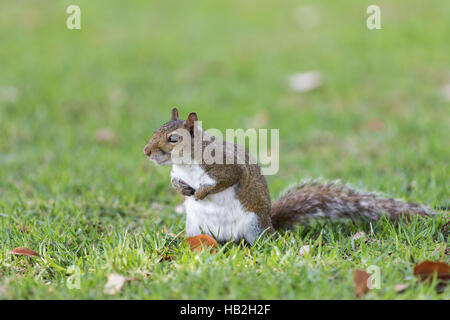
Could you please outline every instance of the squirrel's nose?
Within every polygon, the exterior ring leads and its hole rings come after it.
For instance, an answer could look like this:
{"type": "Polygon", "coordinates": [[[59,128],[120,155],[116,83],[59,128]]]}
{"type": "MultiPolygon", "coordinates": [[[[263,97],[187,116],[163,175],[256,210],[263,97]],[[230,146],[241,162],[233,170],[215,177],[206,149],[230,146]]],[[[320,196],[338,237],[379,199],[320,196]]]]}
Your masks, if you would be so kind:
{"type": "Polygon", "coordinates": [[[149,144],[147,144],[144,149],[144,151],[145,155],[150,156],[151,154],[151,148],[149,144]]]}

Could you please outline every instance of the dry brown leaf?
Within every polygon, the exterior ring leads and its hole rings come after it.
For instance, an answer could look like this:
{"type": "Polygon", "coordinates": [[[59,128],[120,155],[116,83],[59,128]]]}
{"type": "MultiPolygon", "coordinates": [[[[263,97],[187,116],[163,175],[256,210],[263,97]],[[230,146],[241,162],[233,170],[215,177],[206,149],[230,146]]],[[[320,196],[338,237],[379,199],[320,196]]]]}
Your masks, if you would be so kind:
{"type": "Polygon", "coordinates": [[[40,255],[36,252],[25,247],[19,247],[10,251],[9,254],[20,255],[31,257],[40,257],[40,255]]]}
{"type": "Polygon", "coordinates": [[[394,286],[394,290],[399,293],[400,293],[406,290],[409,286],[408,282],[403,284],[398,284],[394,286]]]}
{"type": "Polygon", "coordinates": [[[119,139],[115,132],[112,129],[108,128],[101,128],[103,129],[99,129],[95,134],[95,140],[100,143],[117,143],[119,139]]]}
{"type": "Polygon", "coordinates": [[[160,260],[157,262],[166,261],[173,261],[173,257],[162,252],[158,252],[160,251],[156,252],[160,255],[160,260]]]}
{"type": "Polygon", "coordinates": [[[120,291],[126,282],[130,280],[130,279],[118,274],[109,274],[107,275],[108,279],[106,285],[105,283],[104,291],[105,293],[110,295],[114,295],[120,292],[120,291]]]}
{"type": "Polygon", "coordinates": [[[365,295],[368,291],[369,289],[367,285],[367,282],[370,276],[369,274],[362,270],[358,269],[357,268],[354,272],[354,278],[355,292],[356,296],[360,298],[361,297],[365,295]]]}
{"type": "Polygon", "coordinates": [[[172,256],[164,255],[163,255],[160,260],[160,262],[163,261],[169,261],[167,262],[173,261],[173,257],[172,256]]]}
{"type": "Polygon", "coordinates": [[[208,235],[204,234],[200,235],[186,238],[186,242],[189,244],[191,251],[195,251],[200,252],[205,248],[215,248],[217,247],[217,243],[215,239],[208,235]]]}
{"type": "Polygon", "coordinates": [[[450,267],[447,263],[443,262],[435,262],[427,260],[419,264],[414,267],[414,275],[419,276],[423,280],[432,279],[434,274],[436,273],[438,279],[443,280],[450,280],[450,267]]]}

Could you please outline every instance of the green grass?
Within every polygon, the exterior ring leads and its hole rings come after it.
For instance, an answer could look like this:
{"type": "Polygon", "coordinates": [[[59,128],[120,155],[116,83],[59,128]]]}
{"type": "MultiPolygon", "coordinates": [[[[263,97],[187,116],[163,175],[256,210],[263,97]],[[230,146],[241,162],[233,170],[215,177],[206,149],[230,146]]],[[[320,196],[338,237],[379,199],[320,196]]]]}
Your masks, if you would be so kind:
{"type": "Polygon", "coordinates": [[[425,260],[448,261],[448,236],[442,228],[449,215],[395,225],[383,220],[373,225],[349,223],[319,224],[259,242],[250,249],[228,244],[219,248],[219,253],[191,253],[181,240],[165,233],[163,227],[183,237],[184,217],[173,210],[183,200],[170,188],[168,167],[156,167],[146,159],[141,151],[155,129],[169,118],[170,107],[178,106],[182,115],[195,110],[206,128],[249,128],[263,115],[267,120],[263,127],[280,129],[280,172],[267,178],[273,199],[290,184],[306,177],[338,178],[360,187],[435,206],[449,205],[449,150],[450,104],[443,99],[440,88],[450,81],[448,54],[450,50],[450,2],[443,0],[377,1],[382,11],[382,30],[370,31],[365,27],[366,7],[374,1],[284,1],[280,2],[258,1],[197,2],[187,1],[135,1],[126,3],[106,1],[38,1],[5,2],[0,13],[0,133],[0,297],[7,299],[119,298],[262,299],[354,299],[352,271],[375,265],[381,268],[381,289],[369,291],[365,299],[450,299],[449,288],[438,294],[435,283],[422,283],[412,276],[415,263],[425,260]],[[324,85],[311,93],[291,92],[285,81],[292,73],[318,69],[324,77],[324,85]],[[116,297],[103,294],[107,273],[116,273],[133,278],[116,297]],[[75,3],[81,5],[82,29],[69,31],[65,26],[67,5],[75,3]],[[303,3],[317,13],[319,24],[311,29],[302,28],[297,8],[303,3]],[[39,252],[44,259],[11,256],[7,252],[22,245],[39,252]],[[111,128],[118,138],[117,143],[97,143],[95,133],[102,128],[111,128]],[[73,265],[80,267],[80,290],[67,288],[66,282],[73,265]],[[17,88],[17,98],[5,99],[6,86],[17,88]],[[371,240],[352,240],[353,233],[363,230],[371,240]],[[298,256],[300,246],[311,245],[309,256],[298,256]],[[410,283],[404,293],[396,293],[395,284],[410,283]],[[163,254],[171,256],[172,261],[160,260],[163,254]]]}

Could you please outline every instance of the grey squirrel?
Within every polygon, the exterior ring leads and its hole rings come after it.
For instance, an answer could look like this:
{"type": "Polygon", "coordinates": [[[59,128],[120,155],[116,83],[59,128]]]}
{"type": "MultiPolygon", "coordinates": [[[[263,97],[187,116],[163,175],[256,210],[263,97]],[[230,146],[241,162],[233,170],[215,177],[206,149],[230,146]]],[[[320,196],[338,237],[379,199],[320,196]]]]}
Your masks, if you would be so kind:
{"type": "Polygon", "coordinates": [[[222,242],[231,240],[238,241],[244,239],[251,244],[263,234],[270,234],[280,229],[288,229],[299,223],[303,223],[313,218],[345,218],[356,219],[360,216],[370,220],[377,220],[384,214],[388,219],[397,220],[404,214],[409,215],[418,214],[422,216],[433,215],[433,211],[425,206],[385,197],[372,193],[360,192],[338,183],[327,183],[313,182],[305,183],[293,188],[271,205],[270,197],[267,184],[259,166],[242,146],[223,141],[207,134],[197,124],[198,118],[196,113],[189,113],[187,120],[180,120],[178,111],[175,107],[171,112],[171,120],[157,129],[144,149],[144,153],[158,165],[172,165],[171,182],[175,190],[186,197],[185,206],[187,215],[186,222],[186,236],[193,236],[201,234],[210,234],[222,242]],[[235,160],[232,164],[207,161],[195,152],[195,140],[201,136],[201,147],[216,150],[223,150],[223,159],[230,155],[235,160]],[[182,145],[188,148],[181,151],[182,145]]]}

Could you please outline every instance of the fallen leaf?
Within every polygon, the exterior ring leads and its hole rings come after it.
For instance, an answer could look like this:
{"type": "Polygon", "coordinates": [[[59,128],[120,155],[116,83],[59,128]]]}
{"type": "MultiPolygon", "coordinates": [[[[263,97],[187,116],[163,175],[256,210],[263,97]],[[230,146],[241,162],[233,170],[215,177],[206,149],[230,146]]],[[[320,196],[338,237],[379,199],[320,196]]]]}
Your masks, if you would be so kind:
{"type": "Polygon", "coordinates": [[[362,270],[358,269],[357,268],[354,272],[354,278],[355,292],[356,296],[360,298],[361,297],[365,295],[368,291],[369,289],[367,285],[367,282],[370,276],[369,274],[362,270]]]}
{"type": "Polygon", "coordinates": [[[103,129],[99,129],[95,134],[95,140],[100,143],[117,143],[119,139],[115,132],[112,129],[108,128],[101,128],[103,129]]]}
{"type": "Polygon", "coordinates": [[[427,260],[419,264],[414,267],[414,275],[419,276],[423,280],[431,279],[436,272],[438,279],[443,280],[450,280],[450,267],[447,263],[443,262],[435,262],[427,260]]]}
{"type": "Polygon", "coordinates": [[[189,244],[191,251],[195,251],[200,252],[205,248],[215,248],[217,247],[217,243],[215,239],[208,235],[204,234],[200,235],[186,238],[186,242],[189,244]]]}
{"type": "Polygon", "coordinates": [[[354,240],[361,239],[359,238],[365,237],[366,237],[366,236],[365,232],[361,231],[362,232],[358,232],[354,234],[353,239],[354,240]]]}
{"type": "Polygon", "coordinates": [[[160,255],[160,259],[159,262],[164,261],[173,261],[173,257],[164,253],[160,252],[157,253],[160,255]]]}
{"type": "Polygon", "coordinates": [[[293,91],[302,92],[307,92],[316,89],[322,85],[322,79],[321,74],[317,71],[311,71],[307,72],[301,73],[296,73],[290,76],[289,81],[290,86],[293,91]]]}
{"type": "Polygon", "coordinates": [[[19,247],[10,251],[9,254],[20,255],[31,257],[40,257],[40,255],[36,252],[25,247],[19,247]]]}
{"type": "Polygon", "coordinates": [[[400,293],[406,290],[409,286],[408,282],[403,284],[398,284],[394,286],[394,290],[399,293],[400,293]]]}
{"type": "Polygon", "coordinates": [[[106,294],[113,295],[117,294],[121,290],[124,285],[129,279],[121,275],[115,274],[109,274],[107,275],[108,279],[106,285],[105,283],[104,291],[106,294]]]}
{"type": "Polygon", "coordinates": [[[305,245],[301,247],[299,251],[299,255],[302,256],[309,254],[310,248],[310,246],[309,245],[305,245]]]}
{"type": "Polygon", "coordinates": [[[160,260],[161,261],[169,261],[167,262],[173,261],[173,257],[172,256],[164,255],[163,255],[160,260]]]}

